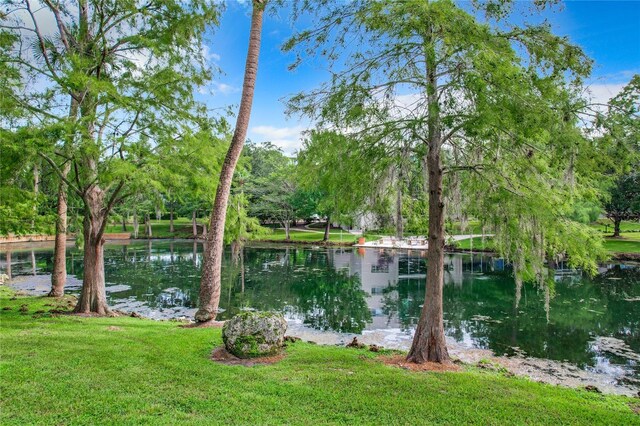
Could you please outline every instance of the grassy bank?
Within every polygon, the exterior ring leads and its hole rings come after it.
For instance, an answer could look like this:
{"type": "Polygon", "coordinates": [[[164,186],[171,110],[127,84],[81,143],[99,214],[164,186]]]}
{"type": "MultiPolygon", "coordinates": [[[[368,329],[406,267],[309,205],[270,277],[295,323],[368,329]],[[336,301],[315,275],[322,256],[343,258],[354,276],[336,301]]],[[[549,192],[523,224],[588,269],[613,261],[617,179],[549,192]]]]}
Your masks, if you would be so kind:
{"type": "MultiPolygon", "coordinates": [[[[604,247],[613,254],[618,253],[640,253],[640,240],[628,239],[623,237],[621,238],[605,238],[604,243],[604,247]]],[[[475,250],[492,250],[493,246],[490,238],[486,238],[483,245],[481,237],[473,238],[473,243],[470,239],[459,241],[457,242],[456,247],[463,250],[471,250],[472,248],[475,250]]]]}
{"type": "Polygon", "coordinates": [[[85,318],[36,312],[50,310],[51,301],[44,298],[21,297],[11,301],[11,290],[0,286],[0,329],[2,341],[0,348],[0,424],[296,424],[340,423],[363,424],[558,424],[640,424],[640,417],[632,411],[631,404],[638,404],[637,400],[551,386],[471,368],[459,373],[439,373],[411,372],[382,364],[368,351],[297,343],[287,348],[287,358],[274,365],[251,367],[219,365],[208,359],[213,347],[221,344],[220,329],[183,329],[174,322],[158,322],[127,317],[111,318],[85,318]]]}
{"type": "MultiPolygon", "coordinates": [[[[613,253],[640,253],[640,223],[628,221],[621,224],[621,238],[609,238],[605,231],[612,232],[612,227],[609,220],[601,220],[590,225],[605,236],[605,248],[613,253]]],[[[174,232],[169,232],[169,220],[151,220],[153,238],[192,238],[192,227],[191,220],[187,218],[177,218],[174,222],[174,232]]],[[[291,242],[300,242],[305,243],[316,242],[321,243],[323,239],[323,231],[322,226],[311,227],[305,231],[293,230],[289,233],[291,242]]],[[[338,229],[331,229],[329,243],[355,243],[358,237],[338,229]]],[[[269,241],[274,242],[285,241],[285,231],[281,229],[273,229],[268,233],[257,237],[254,241],[269,241]]],[[[473,239],[473,249],[492,250],[491,238],[487,237],[483,246],[482,239],[478,237],[473,239]]],[[[479,223],[473,221],[465,228],[465,232],[481,233],[482,228],[479,223]]],[[[465,240],[457,242],[457,247],[464,250],[469,250],[472,246],[471,240],[465,240]]],[[[107,228],[108,233],[118,233],[123,232],[121,225],[112,225],[107,228]]],[[[383,235],[378,233],[365,234],[367,241],[378,239],[383,235]]],[[[144,227],[141,223],[139,230],[140,238],[144,238],[144,227]]],[[[200,234],[205,220],[200,218],[198,229],[200,234]]],[[[128,225],[127,232],[132,232],[132,225],[128,225]]]]}

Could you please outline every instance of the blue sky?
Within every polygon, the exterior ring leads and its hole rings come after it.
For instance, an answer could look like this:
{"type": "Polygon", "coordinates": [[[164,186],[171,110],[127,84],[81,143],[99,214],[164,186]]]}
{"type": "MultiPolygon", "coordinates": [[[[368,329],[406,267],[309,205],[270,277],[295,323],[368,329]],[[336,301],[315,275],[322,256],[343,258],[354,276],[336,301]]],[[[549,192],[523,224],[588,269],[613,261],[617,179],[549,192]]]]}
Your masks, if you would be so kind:
{"type": "MultiPolygon", "coordinates": [[[[605,101],[620,90],[634,73],[640,73],[640,1],[567,1],[562,8],[546,15],[556,34],[568,36],[573,42],[581,46],[595,62],[593,75],[589,82],[592,97],[600,101],[605,101]]],[[[284,12],[279,16],[265,15],[260,60],[253,108],[248,137],[255,142],[271,141],[288,153],[295,151],[300,145],[300,133],[309,126],[308,120],[285,116],[284,99],[288,96],[317,86],[328,77],[324,64],[309,62],[292,72],[286,69],[292,61],[292,56],[283,54],[280,49],[281,44],[292,32],[292,25],[284,12]]],[[[249,2],[229,1],[221,20],[221,24],[209,38],[207,51],[210,61],[224,70],[200,97],[211,107],[220,108],[231,105],[236,112],[239,100],[247,48],[250,19],[249,2]]],[[[296,23],[296,29],[303,29],[309,22],[296,23]]]]}

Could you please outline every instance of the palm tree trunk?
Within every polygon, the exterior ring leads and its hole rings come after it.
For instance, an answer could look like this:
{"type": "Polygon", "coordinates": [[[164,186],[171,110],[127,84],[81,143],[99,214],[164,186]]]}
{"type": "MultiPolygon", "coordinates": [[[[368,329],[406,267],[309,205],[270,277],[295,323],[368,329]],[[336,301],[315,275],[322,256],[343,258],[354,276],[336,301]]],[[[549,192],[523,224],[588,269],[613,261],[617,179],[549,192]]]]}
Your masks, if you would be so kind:
{"type": "Polygon", "coordinates": [[[245,69],[244,79],[240,106],[233,137],[221,170],[220,177],[210,221],[210,227],[206,240],[200,290],[199,299],[199,308],[195,316],[196,322],[207,322],[215,319],[219,305],[221,282],[221,271],[226,213],[233,175],[245,141],[250,118],[258,66],[260,48],[263,13],[266,0],[253,0],[253,11],[251,20],[250,37],[245,69]]]}

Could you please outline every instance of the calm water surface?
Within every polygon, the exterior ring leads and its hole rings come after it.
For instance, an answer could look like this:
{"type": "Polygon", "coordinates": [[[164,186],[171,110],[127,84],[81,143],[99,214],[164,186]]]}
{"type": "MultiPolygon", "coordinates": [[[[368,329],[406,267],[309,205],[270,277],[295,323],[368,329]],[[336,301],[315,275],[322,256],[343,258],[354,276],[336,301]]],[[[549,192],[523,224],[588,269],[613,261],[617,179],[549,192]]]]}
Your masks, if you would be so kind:
{"type": "MultiPolygon", "coordinates": [[[[461,345],[491,350],[500,356],[517,354],[573,363],[584,369],[602,370],[621,368],[631,372],[631,377],[640,381],[640,266],[633,264],[612,264],[601,267],[599,276],[591,279],[576,271],[557,270],[554,291],[548,294],[532,285],[524,285],[518,298],[511,272],[503,260],[484,255],[452,254],[445,257],[444,316],[446,334],[461,345]]],[[[421,253],[310,247],[256,246],[244,248],[242,253],[235,255],[228,251],[224,260],[220,319],[227,319],[243,309],[277,310],[284,313],[290,321],[317,330],[344,333],[361,333],[380,329],[406,337],[412,335],[424,300],[426,260],[421,253]]],[[[109,304],[117,309],[134,310],[153,318],[192,317],[197,302],[202,250],[202,244],[187,241],[109,243],[105,249],[105,267],[109,304]]],[[[6,273],[9,265],[13,276],[50,273],[52,266],[52,248],[21,249],[8,252],[6,247],[0,247],[0,270],[6,273]]],[[[68,271],[71,276],[82,277],[81,251],[71,247],[68,252],[68,271]]]]}

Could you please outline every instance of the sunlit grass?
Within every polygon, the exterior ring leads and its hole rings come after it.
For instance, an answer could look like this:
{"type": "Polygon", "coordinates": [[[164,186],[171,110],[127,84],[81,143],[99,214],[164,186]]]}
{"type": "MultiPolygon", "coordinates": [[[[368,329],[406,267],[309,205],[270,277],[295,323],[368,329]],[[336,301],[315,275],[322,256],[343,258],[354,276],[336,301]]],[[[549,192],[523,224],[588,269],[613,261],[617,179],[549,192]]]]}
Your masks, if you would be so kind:
{"type": "Polygon", "coordinates": [[[123,425],[156,424],[456,424],[500,425],[507,424],[638,424],[640,419],[629,407],[636,402],[630,398],[603,395],[542,384],[469,367],[458,373],[414,373],[376,362],[376,355],[368,351],[299,343],[289,346],[285,360],[273,365],[253,367],[227,366],[214,363],[209,358],[212,349],[221,344],[220,329],[184,329],[174,322],[161,322],[127,317],[111,318],[85,318],[62,315],[54,318],[47,313],[35,313],[52,309],[50,299],[23,297],[12,300],[10,290],[0,287],[0,307],[11,310],[0,310],[0,425],[104,424],[123,425]]]}

